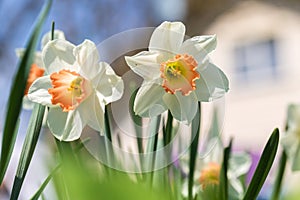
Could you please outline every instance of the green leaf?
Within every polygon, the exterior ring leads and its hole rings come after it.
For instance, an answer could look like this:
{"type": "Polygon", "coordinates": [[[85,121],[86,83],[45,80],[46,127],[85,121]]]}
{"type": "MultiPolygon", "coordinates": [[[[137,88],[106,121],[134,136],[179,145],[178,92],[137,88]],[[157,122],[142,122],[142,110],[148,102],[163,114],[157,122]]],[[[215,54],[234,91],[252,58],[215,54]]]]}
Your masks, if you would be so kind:
{"type": "MultiPolygon", "coordinates": [[[[144,151],[143,145],[142,130],[143,123],[142,122],[142,118],[139,116],[135,114],[134,109],[134,103],[138,90],[137,88],[132,94],[129,100],[129,112],[134,124],[133,125],[135,130],[137,146],[138,146],[138,152],[141,153],[145,152],[144,151]]],[[[143,156],[140,153],[139,157],[139,160],[141,168],[143,168],[143,164],[144,160],[143,161],[143,156]]]]}
{"type": "Polygon", "coordinates": [[[231,149],[232,144],[232,140],[231,139],[229,146],[224,149],[223,160],[220,176],[220,185],[219,190],[220,200],[228,200],[228,180],[227,173],[229,161],[231,149]]]}
{"type": "Polygon", "coordinates": [[[53,170],[48,176],[37,191],[36,192],[31,198],[30,200],[38,200],[38,199],[41,195],[48,184],[54,175],[58,170],[59,168],[60,170],[61,165],[57,165],[59,166],[56,166],[53,170]]]}
{"type": "Polygon", "coordinates": [[[44,115],[45,107],[41,105],[37,104],[34,107],[34,109],[30,119],[29,126],[27,130],[26,137],[23,145],[21,154],[16,174],[14,181],[11,195],[11,199],[18,199],[19,194],[24,180],[30,163],[39,137],[42,124],[44,115]]]}
{"type": "Polygon", "coordinates": [[[199,138],[200,132],[201,111],[201,104],[199,101],[198,108],[196,115],[192,121],[191,143],[190,152],[189,172],[188,188],[188,192],[189,200],[193,200],[193,191],[194,175],[196,160],[197,155],[199,138]]]}
{"type": "Polygon", "coordinates": [[[148,160],[146,164],[151,166],[150,181],[151,186],[153,183],[153,178],[155,169],[156,153],[158,142],[159,128],[161,119],[161,115],[152,118],[150,124],[150,128],[149,130],[150,134],[148,135],[152,135],[151,139],[150,137],[147,146],[147,153],[151,154],[151,155],[153,156],[148,156],[148,160]],[[152,154],[150,153],[154,153],[152,154]]]}
{"type": "Polygon", "coordinates": [[[3,134],[1,154],[0,167],[0,183],[2,183],[5,174],[9,163],[14,146],[17,133],[16,128],[17,122],[21,109],[22,105],[22,101],[24,94],[26,84],[31,65],[33,61],[33,57],[37,43],[38,38],[41,31],[41,27],[45,20],[46,16],[47,16],[53,0],[48,0],[44,6],[38,18],[35,26],[28,42],[26,46],[26,50],[23,57],[19,63],[18,70],[13,81],[9,98],[6,114],[4,129],[3,134]]]}
{"type": "Polygon", "coordinates": [[[266,179],[274,160],[277,151],[279,139],[279,130],[276,128],[273,132],[268,141],[261,156],[260,160],[258,164],[255,172],[249,185],[245,195],[244,200],[251,200],[256,199],[266,179]]]}

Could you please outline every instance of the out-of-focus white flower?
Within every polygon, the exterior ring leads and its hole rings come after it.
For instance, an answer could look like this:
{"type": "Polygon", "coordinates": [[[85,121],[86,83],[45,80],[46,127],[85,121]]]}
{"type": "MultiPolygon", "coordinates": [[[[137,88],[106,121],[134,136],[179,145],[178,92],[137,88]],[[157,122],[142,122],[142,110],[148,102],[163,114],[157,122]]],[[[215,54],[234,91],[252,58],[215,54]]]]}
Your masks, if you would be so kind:
{"type": "Polygon", "coordinates": [[[291,104],[288,108],[287,119],[287,131],[285,136],[281,139],[281,143],[286,152],[291,163],[292,170],[295,171],[300,170],[300,105],[291,104]]]}
{"type": "MultiPolygon", "coordinates": [[[[33,102],[30,101],[27,96],[29,88],[36,79],[43,76],[45,72],[45,68],[42,59],[42,55],[41,51],[36,51],[34,54],[33,63],[31,66],[27,81],[23,101],[23,108],[29,110],[33,109],[33,102]]],[[[42,37],[41,48],[42,50],[46,44],[51,40],[51,36],[52,32],[51,31],[47,33],[42,37]]],[[[54,33],[54,39],[65,39],[65,36],[63,32],[59,30],[55,30],[54,33]]],[[[26,49],[19,48],[17,50],[16,48],[16,53],[19,58],[22,58],[24,54],[25,50],[26,49]]]]}
{"type": "MultiPolygon", "coordinates": [[[[216,195],[217,190],[213,190],[219,186],[220,181],[219,179],[220,175],[223,156],[223,146],[221,141],[219,137],[215,137],[210,139],[210,140],[206,146],[208,152],[204,152],[205,157],[202,158],[198,157],[197,159],[195,172],[194,177],[194,183],[193,194],[203,196],[204,199],[210,199],[210,195],[216,195]]],[[[244,195],[244,188],[240,178],[248,173],[251,166],[251,159],[248,153],[241,152],[237,152],[231,154],[229,161],[229,167],[227,173],[229,189],[229,199],[236,200],[242,199],[244,195]]],[[[188,174],[188,157],[184,157],[186,158],[181,159],[181,166],[184,172],[188,174]]],[[[183,196],[188,197],[188,181],[186,181],[183,186],[182,192],[183,196]]]]}
{"type": "Polygon", "coordinates": [[[169,109],[174,118],[180,121],[190,123],[194,117],[197,111],[198,101],[210,101],[222,97],[228,90],[228,80],[224,73],[209,60],[208,54],[216,48],[216,35],[204,36],[197,36],[183,41],[185,36],[185,26],[180,22],[163,22],[160,26],[155,29],[151,37],[149,45],[149,51],[144,51],[132,56],[125,57],[127,63],[132,70],[145,79],[137,94],[134,104],[134,109],[135,113],[143,117],[149,117],[158,115],[169,109]]]}
{"type": "Polygon", "coordinates": [[[99,55],[95,44],[91,40],[86,40],[81,44],[76,46],[65,40],[58,39],[47,43],[42,52],[42,56],[46,71],[48,75],[38,78],[31,86],[29,90],[28,97],[31,101],[50,107],[47,119],[47,123],[50,130],[57,139],[65,141],[72,141],[79,138],[84,127],[88,125],[94,129],[102,132],[104,127],[104,109],[105,105],[121,98],[123,91],[123,82],[121,77],[117,76],[109,64],[103,62],[99,62],[99,55]]]}

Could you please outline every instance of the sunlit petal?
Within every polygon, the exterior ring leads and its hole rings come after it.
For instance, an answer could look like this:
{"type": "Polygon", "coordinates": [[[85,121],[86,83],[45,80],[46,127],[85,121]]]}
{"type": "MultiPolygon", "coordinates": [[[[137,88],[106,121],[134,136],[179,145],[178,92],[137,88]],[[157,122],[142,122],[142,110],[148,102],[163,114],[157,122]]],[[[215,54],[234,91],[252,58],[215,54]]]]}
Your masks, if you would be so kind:
{"type": "Polygon", "coordinates": [[[51,106],[52,104],[51,100],[52,96],[48,93],[48,89],[52,87],[50,76],[45,76],[40,78],[39,78],[35,81],[33,83],[29,89],[28,93],[27,97],[28,95],[29,100],[33,101],[34,102],[39,103],[46,106],[51,106]]]}
{"type": "Polygon", "coordinates": [[[163,100],[167,107],[171,112],[172,116],[179,121],[185,122],[185,123],[189,124],[195,116],[196,115],[198,103],[196,95],[193,93],[187,96],[183,96],[182,94],[177,92],[178,93],[172,94],[167,93],[163,96],[163,100]]]}
{"type": "Polygon", "coordinates": [[[188,54],[192,56],[196,59],[198,63],[198,67],[201,69],[205,67],[206,67],[206,63],[208,60],[208,54],[215,49],[217,44],[216,35],[207,35],[203,36],[196,36],[186,40],[186,42],[185,40],[180,48],[180,53],[184,53],[188,54]]]}
{"type": "MultiPolygon", "coordinates": [[[[52,36],[52,31],[47,32],[42,38],[41,43],[41,49],[43,49],[50,40],[51,42],[52,36]]],[[[54,30],[54,36],[53,40],[56,39],[58,39],[65,40],[65,36],[63,31],[59,30],[54,30]]]]}
{"type": "Polygon", "coordinates": [[[143,51],[133,56],[126,56],[125,58],[126,62],[131,69],[137,74],[145,79],[146,81],[154,79],[159,78],[160,74],[160,67],[158,59],[160,54],[157,52],[151,52],[143,51]]]}
{"type": "Polygon", "coordinates": [[[99,64],[98,66],[99,60],[99,54],[96,46],[92,41],[88,40],[84,40],[84,42],[74,48],[74,55],[78,64],[79,66],[80,64],[80,72],[83,76],[88,77],[91,79],[92,79],[98,74],[99,70],[99,64]]]}
{"type": "Polygon", "coordinates": [[[180,45],[181,47],[185,34],[185,27],[183,23],[179,22],[163,22],[162,24],[155,29],[151,37],[149,45],[149,50],[152,51],[159,51],[167,53],[175,54],[179,53],[180,45]]]}
{"type": "Polygon", "coordinates": [[[56,108],[50,108],[47,119],[47,123],[49,128],[52,133],[58,140],[63,141],[73,141],[79,138],[81,134],[82,130],[86,124],[85,120],[82,117],[78,111],[79,110],[75,110],[67,112],[62,112],[60,107],[56,108]]]}
{"type": "Polygon", "coordinates": [[[67,69],[69,70],[78,72],[79,70],[78,64],[74,62],[76,61],[74,54],[73,56],[73,51],[75,47],[74,45],[69,42],[65,40],[61,40],[57,39],[49,42],[47,44],[42,51],[42,58],[45,65],[46,70],[48,74],[51,74],[55,72],[59,71],[63,69],[67,69]]]}
{"type": "Polygon", "coordinates": [[[159,84],[148,82],[149,83],[144,83],[138,91],[134,104],[134,109],[135,113],[141,116],[146,117],[151,117],[156,116],[162,113],[167,110],[167,108],[162,99],[162,97],[165,93],[164,89],[159,84]]]}
{"type": "Polygon", "coordinates": [[[206,102],[223,97],[225,93],[229,90],[229,82],[225,74],[217,67],[213,64],[209,63],[207,67],[202,71],[200,71],[200,78],[196,80],[196,88],[195,92],[199,101],[202,101],[206,102]]]}
{"type": "Polygon", "coordinates": [[[97,86],[96,88],[97,92],[101,94],[101,95],[104,100],[105,104],[115,101],[121,98],[124,88],[124,84],[120,76],[117,76],[113,70],[110,66],[110,65],[104,62],[100,62],[98,67],[102,69],[103,70],[99,73],[98,73],[96,77],[92,80],[93,84],[97,86]]]}

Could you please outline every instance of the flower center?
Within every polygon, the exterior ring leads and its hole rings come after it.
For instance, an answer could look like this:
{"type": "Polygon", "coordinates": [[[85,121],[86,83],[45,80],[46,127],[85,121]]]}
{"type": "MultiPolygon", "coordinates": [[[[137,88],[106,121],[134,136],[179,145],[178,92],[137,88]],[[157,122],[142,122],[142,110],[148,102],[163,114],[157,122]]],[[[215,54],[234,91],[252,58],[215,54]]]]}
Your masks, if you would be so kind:
{"type": "Polygon", "coordinates": [[[173,94],[177,91],[179,91],[184,95],[189,95],[192,91],[196,89],[196,85],[195,80],[199,78],[200,78],[200,74],[196,71],[197,65],[198,65],[196,60],[191,56],[186,54],[177,54],[174,58],[170,59],[165,62],[161,63],[160,72],[161,70],[161,78],[163,78],[163,82],[162,85],[166,92],[173,94]]]}
{"type": "Polygon", "coordinates": [[[206,167],[201,171],[201,175],[200,176],[199,181],[202,186],[202,187],[204,190],[206,186],[211,185],[218,185],[219,183],[220,170],[221,168],[219,164],[212,162],[210,163],[209,163],[207,167],[206,167]]]}
{"type": "Polygon", "coordinates": [[[38,65],[34,64],[32,64],[30,70],[28,77],[26,86],[25,90],[24,95],[27,95],[30,87],[34,81],[38,78],[43,76],[45,71],[44,69],[39,67],[38,65]]]}
{"type": "Polygon", "coordinates": [[[52,96],[52,100],[51,100],[53,105],[59,105],[63,110],[65,112],[72,110],[73,110],[84,100],[90,95],[91,91],[91,87],[88,81],[81,76],[77,73],[69,70],[61,70],[61,71],[53,73],[49,76],[52,82],[52,88],[48,89],[49,94],[53,95],[52,96]]]}

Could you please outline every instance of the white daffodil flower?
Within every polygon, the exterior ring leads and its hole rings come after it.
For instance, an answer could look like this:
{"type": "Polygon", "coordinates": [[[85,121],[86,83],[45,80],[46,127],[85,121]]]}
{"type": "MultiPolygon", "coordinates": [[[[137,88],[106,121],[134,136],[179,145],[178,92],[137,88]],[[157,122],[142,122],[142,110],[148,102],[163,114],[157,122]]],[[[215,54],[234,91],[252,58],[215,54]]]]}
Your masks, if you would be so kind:
{"type": "MultiPolygon", "coordinates": [[[[30,87],[34,81],[38,78],[43,76],[45,72],[45,68],[42,59],[42,55],[41,51],[36,51],[34,54],[33,63],[31,66],[27,81],[27,82],[24,94],[23,103],[23,108],[27,110],[32,110],[34,105],[28,98],[27,94],[30,87]]],[[[42,37],[41,45],[41,49],[43,49],[46,44],[51,40],[51,31],[47,33],[42,37]]],[[[65,40],[65,36],[63,32],[59,30],[55,30],[54,33],[54,39],[61,39],[65,40]]],[[[21,48],[17,48],[19,49],[16,49],[16,53],[19,58],[22,58],[25,52],[25,49],[21,48]]]]}
{"type": "MultiPolygon", "coordinates": [[[[219,179],[221,171],[221,167],[223,156],[223,146],[221,140],[217,137],[213,137],[208,143],[206,148],[208,152],[204,153],[205,157],[203,158],[198,157],[197,159],[194,180],[193,196],[197,194],[204,197],[204,199],[214,199],[209,197],[211,195],[213,196],[217,194],[211,189],[219,186],[220,181],[219,179]]],[[[250,169],[251,165],[251,159],[248,153],[241,152],[232,153],[229,161],[229,167],[227,173],[229,184],[229,199],[235,200],[239,200],[243,198],[245,192],[244,187],[240,179],[242,177],[247,174],[250,169]]],[[[184,173],[188,174],[189,158],[184,156],[181,160],[181,166],[184,173]]],[[[182,192],[183,196],[186,197],[188,196],[188,180],[186,180],[183,185],[182,192]]]]}
{"type": "Polygon", "coordinates": [[[300,170],[300,105],[291,104],[293,105],[289,105],[288,109],[287,120],[287,131],[285,136],[281,139],[281,143],[287,154],[290,161],[291,161],[291,165],[292,171],[296,171],[300,170]]]}
{"type": "Polygon", "coordinates": [[[228,91],[228,80],[224,73],[217,67],[209,61],[208,54],[216,48],[216,36],[197,36],[183,41],[185,36],[185,26],[180,22],[163,22],[160,26],[155,29],[150,40],[148,51],[144,51],[132,56],[125,57],[127,63],[132,70],[145,79],[137,94],[134,104],[134,109],[135,113],[143,117],[150,117],[158,115],[169,109],[174,118],[180,121],[190,123],[194,117],[197,111],[198,101],[208,102],[221,97],[228,91]]]}
{"type": "Polygon", "coordinates": [[[124,86],[121,77],[117,76],[109,64],[103,62],[99,62],[99,55],[95,44],[91,40],[86,40],[81,44],[76,46],[65,40],[58,39],[47,43],[42,52],[42,57],[46,71],[48,75],[38,78],[31,86],[28,93],[28,98],[32,101],[50,107],[47,119],[47,123],[50,130],[57,139],[64,141],[72,141],[79,138],[83,128],[87,125],[96,130],[102,132],[104,127],[104,112],[105,105],[121,98],[124,86]]]}

